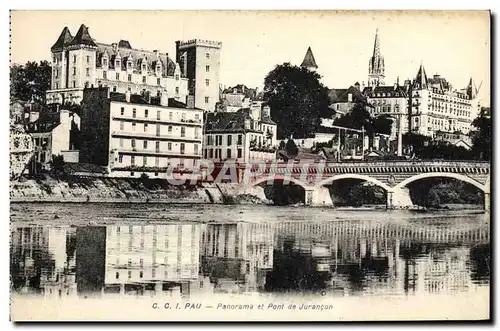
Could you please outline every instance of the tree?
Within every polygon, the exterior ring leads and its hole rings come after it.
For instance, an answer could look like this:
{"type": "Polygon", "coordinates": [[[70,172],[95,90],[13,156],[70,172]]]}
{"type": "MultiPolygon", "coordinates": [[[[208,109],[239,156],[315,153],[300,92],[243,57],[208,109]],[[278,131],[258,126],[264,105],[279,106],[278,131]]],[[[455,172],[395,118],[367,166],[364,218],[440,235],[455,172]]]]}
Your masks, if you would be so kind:
{"type": "Polygon", "coordinates": [[[293,139],[289,139],[287,142],[285,147],[287,155],[297,155],[298,153],[298,148],[293,139]]]}
{"type": "Polygon", "coordinates": [[[277,130],[278,139],[288,138],[291,134],[296,138],[306,138],[315,132],[320,123],[320,118],[329,114],[329,106],[328,89],[320,83],[320,75],[305,68],[290,65],[290,63],[285,63],[276,67],[265,77],[264,97],[267,101],[271,109],[271,117],[277,124],[277,130]]]}
{"type": "Polygon", "coordinates": [[[351,110],[334,121],[334,125],[339,126],[360,130],[364,129],[369,139],[369,146],[373,146],[373,142],[375,134],[391,134],[392,126],[392,119],[384,115],[375,117],[371,115],[367,108],[369,106],[364,102],[356,102],[351,110]]]}
{"type": "Polygon", "coordinates": [[[480,115],[474,120],[472,124],[476,129],[476,130],[472,132],[473,153],[475,158],[488,161],[491,160],[492,144],[492,126],[491,117],[486,115],[483,110],[480,115]]]}
{"type": "Polygon", "coordinates": [[[52,155],[51,166],[51,168],[52,172],[58,175],[63,174],[64,172],[64,166],[65,164],[64,159],[62,155],[52,155]]]}
{"type": "Polygon", "coordinates": [[[33,100],[31,99],[37,100],[43,103],[45,102],[45,93],[50,88],[51,76],[52,72],[51,65],[46,61],[42,61],[38,64],[37,62],[28,62],[24,65],[19,65],[15,64],[10,67],[10,87],[11,91],[10,92],[11,98],[15,98],[26,101],[33,100]]]}

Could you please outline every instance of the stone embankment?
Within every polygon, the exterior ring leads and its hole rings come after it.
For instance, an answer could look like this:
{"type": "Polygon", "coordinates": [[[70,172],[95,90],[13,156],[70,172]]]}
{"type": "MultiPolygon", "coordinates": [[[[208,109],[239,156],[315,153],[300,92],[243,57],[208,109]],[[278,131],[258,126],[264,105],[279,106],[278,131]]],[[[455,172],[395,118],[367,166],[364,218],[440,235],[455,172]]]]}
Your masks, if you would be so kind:
{"type": "Polygon", "coordinates": [[[45,176],[40,178],[22,178],[10,182],[10,202],[71,202],[80,203],[84,202],[103,203],[171,203],[242,204],[267,204],[271,203],[265,196],[263,188],[246,189],[238,184],[212,184],[208,183],[195,186],[178,186],[170,185],[166,181],[155,179],[110,178],[84,177],[72,177],[68,176],[62,177],[45,176]]]}

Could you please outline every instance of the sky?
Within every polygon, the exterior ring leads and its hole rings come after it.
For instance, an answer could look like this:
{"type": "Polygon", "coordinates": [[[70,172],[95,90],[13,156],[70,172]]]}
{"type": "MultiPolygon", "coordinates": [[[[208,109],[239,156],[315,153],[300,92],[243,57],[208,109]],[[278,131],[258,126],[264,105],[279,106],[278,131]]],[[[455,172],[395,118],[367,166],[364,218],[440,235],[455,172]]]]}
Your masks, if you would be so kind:
{"type": "Polygon", "coordinates": [[[50,60],[50,48],[66,25],[74,36],[82,23],[88,26],[91,35],[97,42],[112,43],[121,39],[128,40],[134,48],[152,50],[157,49],[175,58],[175,40],[202,39],[222,41],[220,84],[230,86],[241,83],[251,87],[263,88],[264,77],[275,65],[287,62],[300,66],[308,46],[312,48],[324,84],[330,88],[346,88],[358,81],[367,83],[368,60],[372,54],[375,32],[378,27],[382,55],[385,59],[386,75],[386,85],[392,85],[399,76],[401,84],[407,78],[414,78],[422,62],[428,75],[439,74],[444,77],[457,89],[464,88],[472,76],[477,87],[481,86],[479,96],[482,105],[490,105],[490,20],[488,12],[451,11],[447,12],[416,11],[412,12],[334,11],[231,11],[12,11],[11,16],[11,63],[23,63],[30,61],[50,60]]]}

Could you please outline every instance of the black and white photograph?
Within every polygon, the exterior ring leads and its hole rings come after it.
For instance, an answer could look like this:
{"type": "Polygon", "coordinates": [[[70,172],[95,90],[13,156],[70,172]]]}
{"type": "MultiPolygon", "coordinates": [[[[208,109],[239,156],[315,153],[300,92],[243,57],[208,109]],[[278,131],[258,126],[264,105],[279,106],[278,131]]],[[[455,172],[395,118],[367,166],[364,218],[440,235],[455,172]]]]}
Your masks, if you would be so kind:
{"type": "Polygon", "coordinates": [[[10,183],[9,232],[10,318],[13,322],[63,321],[264,322],[491,321],[491,295],[492,124],[491,113],[491,13],[486,10],[436,11],[386,10],[188,11],[174,10],[10,10],[10,183]]]}

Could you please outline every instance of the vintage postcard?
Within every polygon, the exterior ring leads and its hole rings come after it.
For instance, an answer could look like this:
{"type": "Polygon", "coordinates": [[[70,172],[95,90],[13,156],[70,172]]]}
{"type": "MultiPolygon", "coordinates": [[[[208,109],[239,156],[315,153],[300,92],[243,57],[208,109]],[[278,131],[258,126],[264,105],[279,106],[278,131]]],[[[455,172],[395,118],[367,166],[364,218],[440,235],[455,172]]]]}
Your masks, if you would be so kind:
{"type": "Polygon", "coordinates": [[[10,14],[10,281],[11,321],[417,321],[490,320],[491,245],[490,226],[492,124],[490,114],[490,11],[31,11],[13,10],[10,14]]]}

